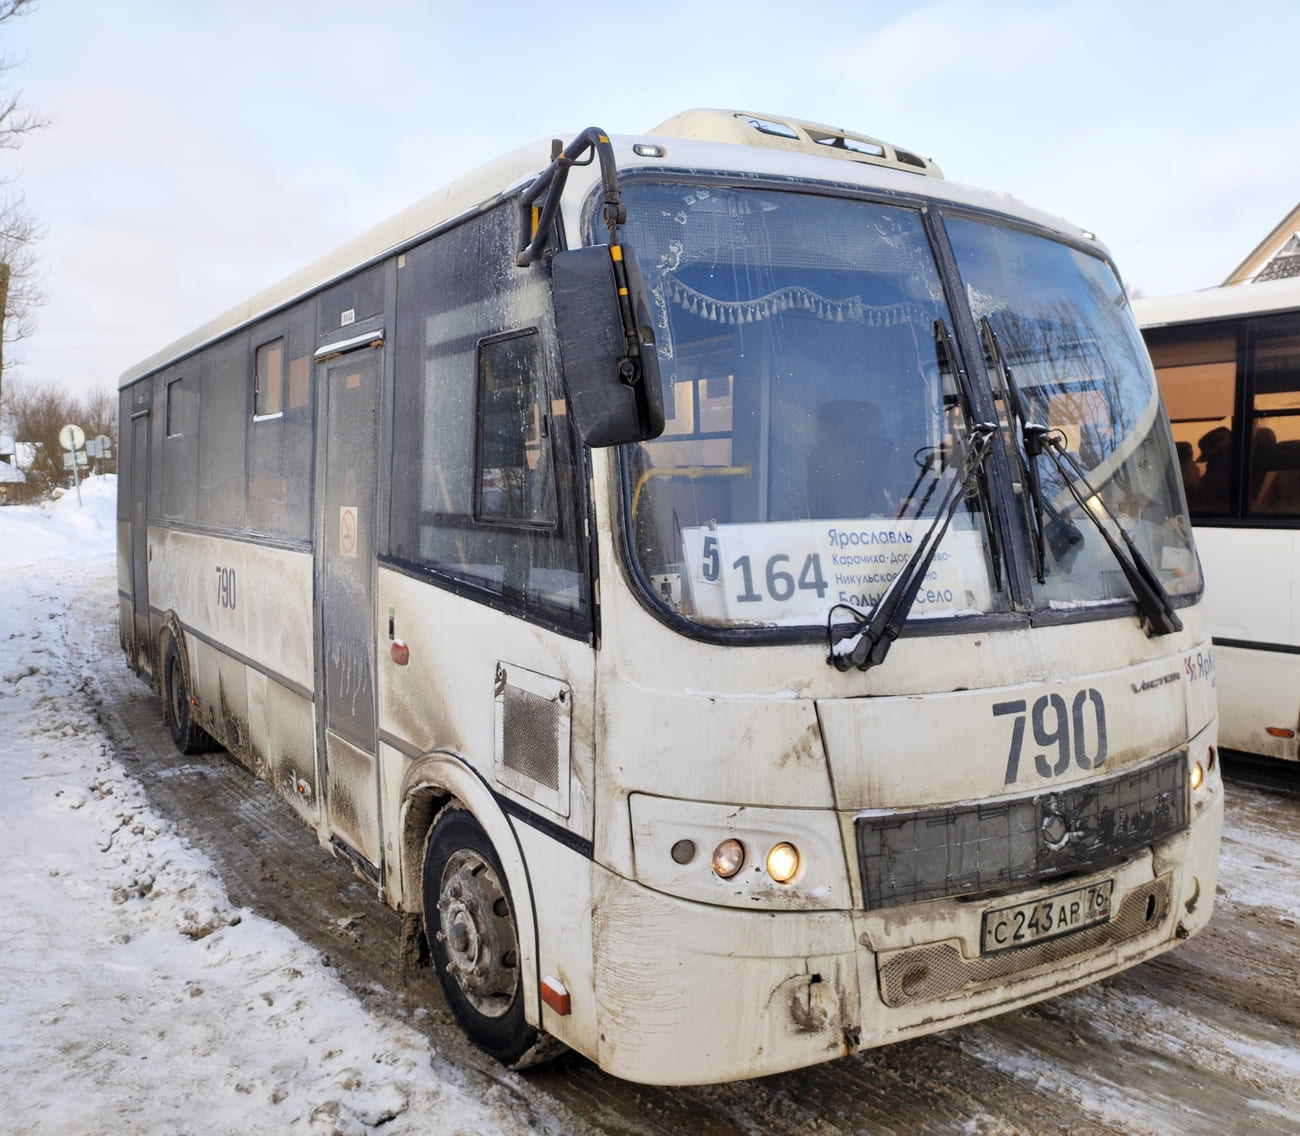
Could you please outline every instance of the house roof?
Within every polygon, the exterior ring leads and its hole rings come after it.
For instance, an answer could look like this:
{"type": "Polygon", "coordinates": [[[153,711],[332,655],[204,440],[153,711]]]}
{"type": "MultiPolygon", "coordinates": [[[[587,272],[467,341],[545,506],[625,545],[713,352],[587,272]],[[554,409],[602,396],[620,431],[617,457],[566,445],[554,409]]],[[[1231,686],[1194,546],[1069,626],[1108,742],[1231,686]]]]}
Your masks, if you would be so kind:
{"type": "Polygon", "coordinates": [[[1227,285],[1300,277],[1300,203],[1298,203],[1227,277],[1223,283],[1227,285]]]}

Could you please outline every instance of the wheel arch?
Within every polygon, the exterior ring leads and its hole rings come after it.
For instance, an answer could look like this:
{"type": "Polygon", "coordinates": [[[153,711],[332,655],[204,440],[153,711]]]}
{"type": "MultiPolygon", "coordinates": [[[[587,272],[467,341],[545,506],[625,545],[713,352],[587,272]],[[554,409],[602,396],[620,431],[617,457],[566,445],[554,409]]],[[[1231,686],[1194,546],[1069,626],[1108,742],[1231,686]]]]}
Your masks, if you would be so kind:
{"type": "Polygon", "coordinates": [[[410,937],[423,934],[423,872],[427,838],[437,816],[450,805],[459,805],[474,818],[491,844],[504,871],[515,916],[526,1019],[530,1025],[541,1027],[541,1006],[538,988],[539,956],[535,901],[527,865],[514,826],[481,774],[455,753],[435,750],[414,761],[405,772],[400,791],[400,861],[404,943],[403,956],[411,956],[410,937]]]}
{"type": "Polygon", "coordinates": [[[195,689],[187,642],[181,622],[175,611],[169,610],[163,614],[159,628],[154,638],[154,689],[160,696],[165,694],[165,678],[163,667],[169,645],[175,641],[187,692],[191,698],[195,697],[195,689]]]}

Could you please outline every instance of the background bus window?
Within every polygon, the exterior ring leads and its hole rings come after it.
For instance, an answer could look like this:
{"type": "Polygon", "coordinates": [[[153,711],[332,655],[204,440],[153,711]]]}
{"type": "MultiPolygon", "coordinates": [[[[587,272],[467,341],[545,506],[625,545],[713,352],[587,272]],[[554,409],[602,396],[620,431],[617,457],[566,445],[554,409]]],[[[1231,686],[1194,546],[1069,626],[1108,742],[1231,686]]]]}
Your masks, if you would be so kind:
{"type": "Polygon", "coordinates": [[[1171,423],[1190,510],[1193,515],[1223,515],[1231,512],[1232,490],[1232,439],[1237,378],[1238,339],[1231,329],[1196,329],[1148,332],[1148,346],[1171,423]]]}
{"type": "Polygon", "coordinates": [[[1261,516],[1294,515],[1300,512],[1300,328],[1292,318],[1279,321],[1260,321],[1252,350],[1253,402],[1249,471],[1248,514],[1261,516]]]}

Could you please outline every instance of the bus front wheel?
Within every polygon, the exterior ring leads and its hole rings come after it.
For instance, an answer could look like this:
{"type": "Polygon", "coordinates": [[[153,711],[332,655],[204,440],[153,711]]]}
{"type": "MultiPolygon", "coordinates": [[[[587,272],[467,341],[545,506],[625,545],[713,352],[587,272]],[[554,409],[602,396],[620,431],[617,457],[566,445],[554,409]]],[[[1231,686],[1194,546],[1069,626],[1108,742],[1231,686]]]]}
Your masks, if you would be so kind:
{"type": "Polygon", "coordinates": [[[476,1045],[507,1066],[523,1065],[539,1047],[539,1034],[524,1018],[523,979],[519,962],[518,933],[509,889],[497,856],[485,833],[470,813],[453,805],[440,814],[430,831],[425,854],[423,882],[424,922],[431,958],[449,1006],[464,1031],[476,1045]]]}
{"type": "Polygon", "coordinates": [[[167,723],[174,742],[180,752],[187,755],[201,753],[211,745],[211,737],[191,719],[189,695],[186,685],[184,670],[177,641],[171,638],[168,643],[164,663],[164,698],[167,723]]]}

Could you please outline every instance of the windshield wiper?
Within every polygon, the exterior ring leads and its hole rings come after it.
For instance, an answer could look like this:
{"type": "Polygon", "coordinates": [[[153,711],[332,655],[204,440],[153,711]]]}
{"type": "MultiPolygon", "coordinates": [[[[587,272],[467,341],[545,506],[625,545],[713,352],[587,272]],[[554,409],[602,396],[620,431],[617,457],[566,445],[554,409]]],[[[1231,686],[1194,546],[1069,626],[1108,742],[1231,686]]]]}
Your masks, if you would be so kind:
{"type": "Polygon", "coordinates": [[[985,315],[980,321],[986,360],[1000,378],[1009,415],[1018,430],[1021,442],[1018,460],[1022,473],[1032,533],[1036,579],[1041,584],[1046,582],[1045,547],[1050,545],[1054,559],[1060,565],[1069,553],[1082,543],[1083,537],[1074,524],[1044,499],[1038,469],[1038,458],[1043,451],[1050,427],[1031,420],[1026,401],[1008,363],[989,318],[985,315]]]}
{"type": "Polygon", "coordinates": [[[1058,431],[1050,431],[1043,437],[1043,451],[1051,457],[1061,474],[1062,478],[1084,514],[1090,518],[1110,549],[1127,580],[1138,602],[1140,621],[1148,636],[1155,637],[1181,631],[1184,627],[1173,607],[1172,600],[1155,571],[1099,494],[1091,486],[1081,465],[1067,450],[1064,436],[1058,431]],[[1089,505],[1095,501],[1123,540],[1123,548],[1115,539],[1100,516],[1089,505]],[[1089,494],[1085,497],[1076,483],[1081,481],[1089,494]]]}
{"type": "Polygon", "coordinates": [[[1093,523],[1111,551],[1138,601],[1140,622],[1149,637],[1181,631],[1183,626],[1159,577],[1101,497],[1091,486],[1080,463],[1068,452],[1063,434],[1042,424],[1030,421],[1023,396],[1004,357],[995,331],[987,316],[980,318],[986,353],[1004,382],[1010,412],[1018,422],[1026,460],[1022,461],[1028,498],[1032,502],[1037,580],[1044,583],[1044,533],[1057,561],[1082,538],[1076,527],[1043,499],[1037,468],[1037,457],[1045,452],[1056,466],[1062,480],[1081,509],[1093,523]],[[1095,510],[1089,506],[1089,500],[1095,501],[1123,540],[1122,548],[1095,510]],[[1051,525],[1044,526],[1044,511],[1052,517],[1051,525]],[[1087,498],[1079,491],[1078,481],[1088,489],[1087,498]]]}
{"type": "MultiPolygon", "coordinates": [[[[944,396],[945,405],[959,406],[965,423],[975,423],[976,417],[970,397],[966,373],[962,365],[946,320],[937,317],[933,324],[936,355],[941,375],[946,374],[952,383],[954,394],[944,396]]],[[[978,489],[979,505],[989,539],[989,551],[994,589],[1002,589],[1002,557],[1001,542],[994,537],[995,530],[992,506],[986,481],[981,480],[978,489]]]]}
{"type": "Polygon", "coordinates": [[[829,653],[827,661],[843,672],[854,666],[864,671],[883,662],[893,642],[900,633],[958,504],[981,469],[997,431],[996,424],[976,423],[970,427],[961,471],[950,482],[937,512],[918,545],[870,613],[865,614],[846,604],[835,604],[828,615],[827,630],[829,653]],[[854,619],[849,629],[834,628],[834,613],[841,608],[852,612],[854,619]]]}

